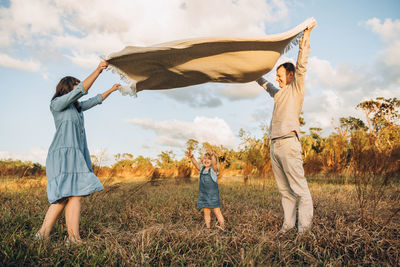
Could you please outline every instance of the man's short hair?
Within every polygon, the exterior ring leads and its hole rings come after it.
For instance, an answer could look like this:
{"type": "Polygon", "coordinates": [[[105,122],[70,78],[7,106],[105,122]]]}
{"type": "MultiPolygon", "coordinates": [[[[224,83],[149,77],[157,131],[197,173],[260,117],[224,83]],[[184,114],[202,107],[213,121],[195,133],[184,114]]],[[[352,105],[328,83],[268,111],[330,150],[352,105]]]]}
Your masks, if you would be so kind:
{"type": "Polygon", "coordinates": [[[287,73],[288,72],[293,72],[293,73],[295,72],[295,68],[294,64],[290,63],[292,62],[287,62],[285,63],[284,63],[278,66],[277,71],[280,67],[284,67],[287,73]]]}

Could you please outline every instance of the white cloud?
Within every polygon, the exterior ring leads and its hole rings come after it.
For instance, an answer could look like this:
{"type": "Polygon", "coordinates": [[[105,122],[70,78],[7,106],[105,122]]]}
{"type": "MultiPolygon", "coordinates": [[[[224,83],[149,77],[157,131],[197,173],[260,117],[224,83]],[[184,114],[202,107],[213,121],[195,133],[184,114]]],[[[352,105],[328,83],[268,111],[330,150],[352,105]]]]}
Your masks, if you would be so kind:
{"type": "Polygon", "coordinates": [[[178,102],[187,104],[193,107],[218,107],[222,105],[222,99],[227,99],[231,101],[235,101],[247,99],[254,99],[264,93],[264,91],[256,82],[249,82],[251,83],[237,84],[209,83],[197,86],[192,86],[184,88],[178,88],[171,90],[160,91],[162,94],[173,99],[178,102]]]}
{"type": "Polygon", "coordinates": [[[396,40],[400,39],[400,20],[396,20],[392,21],[391,19],[386,19],[382,24],[380,19],[376,18],[372,18],[365,22],[366,25],[371,28],[374,33],[380,36],[383,41],[387,43],[393,41],[391,40],[396,40]]]}
{"type": "Polygon", "coordinates": [[[166,1],[162,0],[144,1],[116,0],[112,1],[100,0],[95,2],[87,0],[76,0],[62,1],[40,0],[25,1],[21,0],[11,0],[9,7],[0,7],[0,47],[6,47],[12,45],[33,49],[38,46],[44,48],[49,46],[58,48],[61,54],[69,55],[74,63],[84,67],[88,67],[86,60],[79,60],[70,55],[80,55],[85,58],[95,53],[100,55],[118,51],[126,45],[149,45],[179,39],[207,36],[243,36],[264,35],[265,23],[273,21],[279,21],[286,17],[288,9],[284,1],[272,0],[268,2],[262,0],[244,0],[196,1],[176,0],[166,1]]]}
{"type": "Polygon", "coordinates": [[[256,109],[253,112],[248,120],[249,121],[251,121],[263,123],[268,125],[269,127],[273,111],[273,105],[268,104],[274,101],[270,98],[269,94],[265,94],[265,98],[269,100],[264,100],[261,105],[258,105],[256,109]]]}
{"type": "Polygon", "coordinates": [[[179,8],[173,12],[178,17],[174,24],[175,28],[174,38],[182,38],[217,35],[222,36],[239,36],[247,35],[247,36],[264,34],[264,22],[279,21],[287,15],[287,8],[284,2],[280,1],[273,1],[267,2],[263,0],[243,0],[241,1],[221,0],[219,1],[191,1],[177,1],[179,8]]]}
{"type": "Polygon", "coordinates": [[[385,64],[390,67],[395,67],[399,68],[400,66],[400,37],[399,39],[394,41],[385,49],[381,52],[382,57],[385,64]]]}
{"type": "Polygon", "coordinates": [[[356,66],[340,65],[335,67],[325,60],[321,60],[314,57],[310,63],[309,76],[306,83],[307,93],[303,107],[305,121],[307,122],[306,127],[320,127],[324,128],[332,126],[332,118],[335,122],[341,117],[353,116],[365,120],[364,115],[355,109],[356,105],[365,100],[372,99],[380,96],[388,98],[400,95],[399,83],[386,77],[386,72],[382,72],[376,71],[371,74],[367,67],[358,69],[356,66]],[[382,83],[385,79],[387,83],[382,83]]]}
{"type": "Polygon", "coordinates": [[[263,0],[251,1],[247,0],[234,2],[229,0],[215,1],[210,1],[206,4],[202,1],[189,1],[177,0],[168,2],[160,0],[154,1],[150,4],[142,2],[126,1],[97,1],[96,8],[89,8],[90,4],[79,1],[68,2],[68,6],[74,16],[73,28],[79,28],[85,33],[84,37],[73,35],[66,35],[56,40],[56,45],[68,47],[73,51],[101,52],[106,54],[120,50],[126,45],[150,45],[178,39],[207,36],[247,36],[264,34],[264,22],[281,19],[287,12],[286,6],[282,3],[277,1],[267,4],[263,0]],[[274,17],[267,15],[275,11],[274,17]]]}
{"type": "Polygon", "coordinates": [[[214,83],[209,83],[204,85],[198,86],[193,86],[182,88],[178,88],[171,90],[164,90],[160,91],[160,93],[178,102],[187,104],[193,107],[217,107],[222,105],[222,101],[218,95],[218,86],[214,83]]]}
{"type": "Polygon", "coordinates": [[[312,127],[316,127],[327,128],[331,127],[331,119],[339,116],[345,117],[349,114],[348,112],[354,110],[354,107],[350,107],[350,110],[346,110],[344,105],[343,100],[334,90],[327,89],[318,94],[314,95],[310,97],[306,97],[303,106],[304,117],[306,122],[306,128],[312,127]]]}
{"type": "Polygon", "coordinates": [[[347,91],[348,89],[352,90],[365,82],[371,80],[368,78],[367,67],[362,69],[355,66],[344,64],[340,64],[336,67],[333,67],[329,61],[315,57],[311,57],[309,61],[307,77],[309,86],[311,90],[316,87],[325,88],[334,88],[337,90],[347,91]]]}
{"type": "Polygon", "coordinates": [[[221,95],[225,97],[230,100],[252,99],[264,93],[264,91],[258,84],[254,82],[249,82],[251,83],[239,84],[230,84],[224,85],[221,91],[220,90],[221,95]]]}
{"type": "Polygon", "coordinates": [[[234,148],[236,144],[234,135],[228,124],[223,119],[216,117],[212,118],[202,117],[195,117],[195,119],[191,122],[175,120],[168,120],[156,122],[151,119],[138,119],[138,118],[127,120],[128,123],[139,126],[145,129],[152,130],[157,135],[155,142],[161,145],[172,147],[178,147],[183,148],[185,143],[188,139],[195,139],[201,143],[206,142],[217,145],[222,145],[229,148],[234,148]]]}
{"type": "Polygon", "coordinates": [[[35,72],[40,70],[40,63],[36,62],[35,63],[32,59],[25,61],[13,58],[5,54],[0,53],[0,66],[25,71],[35,72]]]}
{"type": "Polygon", "coordinates": [[[11,37],[7,34],[9,33],[3,30],[0,30],[0,48],[2,47],[6,47],[10,45],[11,45],[12,42],[11,37]]]}
{"type": "Polygon", "coordinates": [[[87,68],[95,68],[100,60],[99,56],[95,54],[82,54],[78,52],[73,52],[72,55],[65,55],[65,57],[69,58],[73,63],[82,67],[87,68]]]}
{"type": "Polygon", "coordinates": [[[30,161],[34,163],[38,162],[39,163],[43,165],[45,165],[45,163],[47,155],[48,150],[41,147],[34,147],[25,152],[18,152],[0,151],[0,159],[13,159],[25,161],[30,161]]]}
{"type": "Polygon", "coordinates": [[[48,80],[49,78],[49,74],[45,72],[43,74],[42,72],[42,77],[44,80],[48,80]]]}
{"type": "Polygon", "coordinates": [[[391,19],[386,19],[382,24],[380,19],[373,18],[364,23],[375,33],[376,33],[387,46],[383,50],[379,52],[380,57],[380,61],[384,64],[390,67],[395,67],[397,70],[397,74],[400,74],[400,60],[399,62],[400,54],[400,20],[396,20],[392,21],[391,19]]]}
{"type": "Polygon", "coordinates": [[[47,36],[51,34],[62,32],[61,16],[62,10],[57,9],[52,0],[35,0],[33,1],[11,0],[9,8],[0,8],[0,30],[4,32],[16,42],[25,43],[32,43],[34,36],[47,36]]]}
{"type": "Polygon", "coordinates": [[[82,37],[71,35],[55,36],[53,39],[53,44],[61,48],[72,49],[72,51],[83,51],[89,53],[94,53],[92,52],[101,53],[109,53],[110,51],[114,51],[122,49],[124,45],[117,34],[111,33],[92,33],[92,34],[82,37]]]}

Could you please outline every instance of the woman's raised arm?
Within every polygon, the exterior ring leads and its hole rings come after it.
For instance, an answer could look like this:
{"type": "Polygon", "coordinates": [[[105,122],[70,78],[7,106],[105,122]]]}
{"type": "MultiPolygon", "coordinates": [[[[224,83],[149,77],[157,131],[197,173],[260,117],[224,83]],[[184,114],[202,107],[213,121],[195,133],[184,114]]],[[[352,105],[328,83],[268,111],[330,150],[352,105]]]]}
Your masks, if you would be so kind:
{"type": "Polygon", "coordinates": [[[108,66],[108,62],[106,61],[101,61],[95,71],[92,72],[82,83],[83,86],[86,91],[88,91],[94,82],[103,70],[107,68],[108,66]]]}

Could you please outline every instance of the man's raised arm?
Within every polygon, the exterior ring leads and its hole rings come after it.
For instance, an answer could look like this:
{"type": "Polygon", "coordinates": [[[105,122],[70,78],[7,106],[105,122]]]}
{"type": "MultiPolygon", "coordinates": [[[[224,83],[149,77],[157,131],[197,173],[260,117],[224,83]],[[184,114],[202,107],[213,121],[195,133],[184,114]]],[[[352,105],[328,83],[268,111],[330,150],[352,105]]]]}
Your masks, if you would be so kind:
{"type": "Polygon", "coordinates": [[[305,85],[304,87],[305,80],[306,66],[308,62],[308,58],[310,51],[310,33],[312,29],[316,26],[316,23],[315,23],[303,31],[303,35],[300,40],[298,57],[295,69],[294,81],[296,86],[294,87],[300,90],[305,90],[305,85]]]}

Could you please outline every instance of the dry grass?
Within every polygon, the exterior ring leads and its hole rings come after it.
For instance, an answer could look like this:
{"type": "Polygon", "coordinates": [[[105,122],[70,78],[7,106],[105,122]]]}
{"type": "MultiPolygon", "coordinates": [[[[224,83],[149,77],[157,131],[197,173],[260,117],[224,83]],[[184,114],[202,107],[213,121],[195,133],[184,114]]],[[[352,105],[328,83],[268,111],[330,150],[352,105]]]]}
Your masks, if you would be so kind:
{"type": "Polygon", "coordinates": [[[40,243],[33,240],[33,236],[40,226],[48,206],[45,187],[40,183],[5,192],[3,184],[0,191],[0,265],[170,265],[334,265],[383,265],[394,266],[400,264],[400,223],[398,214],[393,216],[393,205],[399,205],[398,186],[389,190],[377,210],[375,218],[370,218],[370,224],[361,224],[354,185],[325,184],[317,182],[310,182],[315,208],[314,226],[310,233],[298,235],[294,230],[281,237],[275,237],[282,221],[280,198],[273,180],[249,180],[246,186],[241,179],[232,179],[224,177],[220,185],[222,210],[227,222],[227,229],[224,233],[216,229],[206,230],[203,225],[202,212],[196,208],[197,192],[197,179],[188,180],[170,179],[152,183],[119,181],[110,182],[105,190],[84,199],[83,204],[81,227],[81,235],[88,241],[83,246],[67,248],[63,242],[66,231],[62,217],[54,229],[50,243],[40,243]]]}

